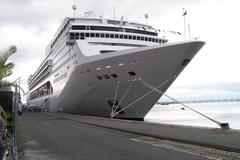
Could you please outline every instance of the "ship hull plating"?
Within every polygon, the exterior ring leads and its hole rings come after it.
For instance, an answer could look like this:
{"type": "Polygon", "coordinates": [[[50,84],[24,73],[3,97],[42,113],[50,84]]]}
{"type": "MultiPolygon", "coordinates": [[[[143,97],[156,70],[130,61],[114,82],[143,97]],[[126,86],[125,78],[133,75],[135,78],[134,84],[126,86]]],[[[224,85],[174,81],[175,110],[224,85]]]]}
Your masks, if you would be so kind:
{"type": "Polygon", "coordinates": [[[134,119],[142,119],[159,99],[162,95],[154,91],[145,85],[144,86],[144,81],[155,87],[159,86],[160,91],[165,92],[189,62],[204,44],[204,42],[198,41],[187,42],[157,46],[144,47],[111,53],[105,55],[95,56],[87,58],[85,63],[80,63],[73,69],[71,73],[67,75],[68,77],[61,91],[57,93],[54,93],[54,89],[52,95],[33,100],[29,100],[29,103],[41,105],[47,99],[48,103],[45,107],[50,111],[59,111],[71,113],[75,113],[84,115],[95,116],[110,117],[113,110],[115,110],[115,113],[120,112],[114,116],[115,118],[134,119]],[[118,109],[111,109],[113,105],[118,109]]]}

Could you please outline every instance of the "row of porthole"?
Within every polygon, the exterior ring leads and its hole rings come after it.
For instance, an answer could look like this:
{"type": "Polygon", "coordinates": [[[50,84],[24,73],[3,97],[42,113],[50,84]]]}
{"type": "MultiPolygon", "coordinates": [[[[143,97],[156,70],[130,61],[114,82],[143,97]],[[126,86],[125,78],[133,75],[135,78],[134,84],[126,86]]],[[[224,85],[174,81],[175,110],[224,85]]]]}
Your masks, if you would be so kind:
{"type": "MultiPolygon", "coordinates": [[[[110,75],[96,76],[97,79],[100,80],[114,78],[118,78],[118,75],[116,74],[112,74],[110,75]]],[[[131,71],[127,73],[131,76],[136,76],[136,73],[133,71],[131,71]]]]}
{"type": "Polygon", "coordinates": [[[54,58],[54,62],[53,66],[56,66],[64,57],[69,56],[72,54],[73,47],[69,47],[68,49],[65,49],[65,47],[61,48],[64,50],[62,51],[56,52],[58,53],[54,56],[53,60],[54,58]]]}
{"type": "Polygon", "coordinates": [[[69,63],[75,58],[76,58],[76,54],[75,54],[71,56],[58,66],[54,71],[54,72],[58,70],[64,66],[69,63]]]}
{"type": "MultiPolygon", "coordinates": [[[[103,68],[99,67],[94,70],[98,71],[105,68],[108,69],[113,67],[109,65],[110,66],[106,66],[103,68]]],[[[138,62],[134,60],[135,61],[133,61],[129,64],[135,64],[138,62]]],[[[126,64],[122,63],[119,63],[118,66],[123,66],[126,64]]],[[[87,68],[86,72],[90,72],[92,70],[88,69],[87,68]]],[[[83,74],[85,72],[83,71],[79,72],[83,74]]]]}
{"type": "Polygon", "coordinates": [[[99,80],[106,79],[114,78],[118,78],[117,74],[110,74],[112,75],[107,75],[99,76],[95,77],[99,80]]]}
{"type": "MultiPolygon", "coordinates": [[[[59,59],[57,60],[56,61],[56,63],[55,61],[54,66],[58,64],[60,60],[61,61],[65,56],[66,58],[66,56],[71,54],[71,49],[66,50],[68,51],[58,53],[58,55],[57,56],[61,56],[62,57],[58,57],[58,58],[59,59]],[[63,55],[60,55],[61,54],[63,55]]],[[[55,57],[54,58],[54,59],[58,59],[55,57]]]]}
{"type": "Polygon", "coordinates": [[[59,78],[54,79],[54,82],[52,83],[57,83],[57,82],[62,80],[63,79],[67,77],[67,72],[65,72],[65,73],[58,77],[59,78]]]}
{"type": "MultiPolygon", "coordinates": [[[[54,58],[52,59],[56,59],[57,56],[59,56],[59,54],[63,53],[66,49],[66,47],[69,47],[66,45],[62,45],[64,46],[59,49],[54,49],[53,52],[54,50],[53,56],[54,54],[54,58]]],[[[71,48],[67,48],[67,51],[67,52],[71,50],[71,48]]]]}

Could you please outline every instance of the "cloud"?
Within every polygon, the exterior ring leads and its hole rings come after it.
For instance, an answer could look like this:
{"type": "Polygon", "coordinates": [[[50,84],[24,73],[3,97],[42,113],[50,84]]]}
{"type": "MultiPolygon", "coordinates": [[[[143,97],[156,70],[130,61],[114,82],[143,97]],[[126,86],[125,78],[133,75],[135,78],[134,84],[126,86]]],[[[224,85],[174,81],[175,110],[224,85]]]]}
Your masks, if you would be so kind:
{"type": "MultiPolygon", "coordinates": [[[[148,12],[149,16],[148,23],[158,28],[172,30],[183,31],[182,7],[187,8],[188,14],[186,18],[186,22],[191,24],[191,29],[192,37],[200,37],[207,43],[177,79],[171,88],[178,93],[178,87],[184,86],[186,90],[186,94],[196,90],[193,86],[205,86],[215,84],[223,84],[240,82],[240,76],[238,72],[240,55],[237,53],[238,49],[239,25],[237,22],[237,17],[240,13],[238,7],[239,2],[236,0],[214,0],[210,1],[206,0],[197,0],[193,1],[189,0],[150,0],[146,1],[132,0],[100,0],[102,1],[90,0],[86,1],[82,0],[18,0],[9,0],[7,1],[0,1],[1,10],[0,11],[0,48],[4,48],[9,45],[14,44],[18,46],[18,51],[10,60],[16,64],[16,72],[14,72],[13,78],[20,76],[26,77],[35,70],[45,55],[45,48],[52,38],[64,17],[73,15],[72,4],[77,4],[78,8],[77,15],[83,15],[84,11],[94,10],[98,15],[102,15],[104,11],[104,16],[108,18],[113,18],[113,8],[115,7],[117,20],[122,16],[127,20],[139,21],[145,24],[144,14],[148,12]],[[21,72],[21,67],[25,72],[21,72]]],[[[223,91],[236,86],[226,85],[216,85],[223,91]]],[[[204,95],[205,90],[202,90],[204,95]]]]}
{"type": "Polygon", "coordinates": [[[65,6],[64,5],[63,3],[59,3],[58,4],[56,0],[47,1],[47,0],[36,1],[38,0],[26,0],[28,1],[22,0],[12,0],[8,1],[0,1],[0,5],[5,7],[1,7],[0,14],[0,20],[2,25],[8,24],[15,25],[20,25],[24,27],[36,26],[34,27],[41,26],[50,23],[55,23],[58,21],[59,15],[61,16],[61,14],[57,14],[58,13],[64,13],[64,10],[61,9],[65,6]]]}
{"type": "Polygon", "coordinates": [[[72,15],[72,4],[77,4],[78,6],[78,14],[82,14],[84,11],[89,10],[94,10],[99,14],[103,12],[109,17],[113,17],[113,8],[115,5],[117,17],[119,18],[122,16],[135,19],[143,18],[144,13],[149,12],[154,14],[151,15],[158,16],[163,12],[176,6],[182,8],[183,4],[184,5],[196,4],[202,0],[197,0],[193,1],[185,0],[180,1],[176,0],[172,0],[168,1],[164,0],[152,0],[148,1],[130,0],[100,0],[102,1],[90,0],[86,1],[82,0],[68,0],[70,1],[62,0],[40,0],[10,0],[6,1],[0,1],[0,6],[5,6],[0,9],[0,20],[2,25],[7,24],[19,24],[26,27],[33,26],[41,26],[50,23],[57,23],[63,17],[67,16],[72,15]],[[82,13],[79,13],[81,11],[82,13]]]}
{"type": "MultiPolygon", "coordinates": [[[[178,87],[172,86],[167,90],[166,94],[180,101],[190,100],[202,100],[221,99],[236,99],[240,98],[240,83],[219,83],[217,84],[200,85],[188,86],[184,86],[178,87]]],[[[162,101],[171,101],[170,99],[164,96],[159,100],[162,101]]]]}

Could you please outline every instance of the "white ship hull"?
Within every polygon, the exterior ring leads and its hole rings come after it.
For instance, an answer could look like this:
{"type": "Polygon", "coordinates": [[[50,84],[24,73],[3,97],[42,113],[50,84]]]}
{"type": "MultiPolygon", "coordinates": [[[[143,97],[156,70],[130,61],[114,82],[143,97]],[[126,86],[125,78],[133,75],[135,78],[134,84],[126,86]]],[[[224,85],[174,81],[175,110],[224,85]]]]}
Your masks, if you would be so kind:
{"type": "Polygon", "coordinates": [[[143,80],[156,87],[165,82],[168,82],[158,88],[160,91],[165,92],[175,79],[186,66],[189,61],[185,60],[191,60],[194,56],[204,44],[204,42],[198,41],[193,41],[191,42],[186,42],[153,46],[142,47],[133,49],[119,51],[106,54],[87,57],[83,56],[78,45],[74,45],[74,51],[79,53],[77,55],[82,55],[81,59],[75,67],[68,70],[66,80],[53,84],[53,75],[49,76],[45,81],[50,81],[53,85],[53,94],[28,101],[29,104],[32,104],[47,108],[50,111],[59,111],[92,116],[110,117],[113,103],[117,106],[119,102],[120,104],[117,112],[125,107],[128,107],[114,117],[116,118],[135,119],[142,119],[159,99],[162,95],[156,92],[149,92],[152,90],[142,84],[143,80]],[[42,104],[47,101],[46,105],[42,104]],[[102,78],[97,78],[99,76],[102,78]]]}

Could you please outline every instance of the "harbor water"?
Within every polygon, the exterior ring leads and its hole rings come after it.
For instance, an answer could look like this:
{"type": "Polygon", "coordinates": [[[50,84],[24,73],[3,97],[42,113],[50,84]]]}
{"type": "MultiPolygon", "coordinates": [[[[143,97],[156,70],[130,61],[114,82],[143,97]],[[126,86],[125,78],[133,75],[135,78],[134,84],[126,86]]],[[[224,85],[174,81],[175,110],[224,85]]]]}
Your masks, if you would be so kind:
{"type": "MultiPolygon", "coordinates": [[[[179,104],[174,104],[164,105],[158,104],[153,107],[145,117],[145,121],[150,122],[166,124],[172,124],[181,125],[196,126],[207,127],[216,128],[220,127],[217,124],[202,116],[189,109],[186,108],[179,104]]],[[[222,123],[229,123],[231,128],[232,129],[236,129],[240,130],[240,102],[216,102],[212,103],[191,103],[185,104],[195,110],[200,111],[198,112],[202,113],[207,116],[222,123]]]]}

